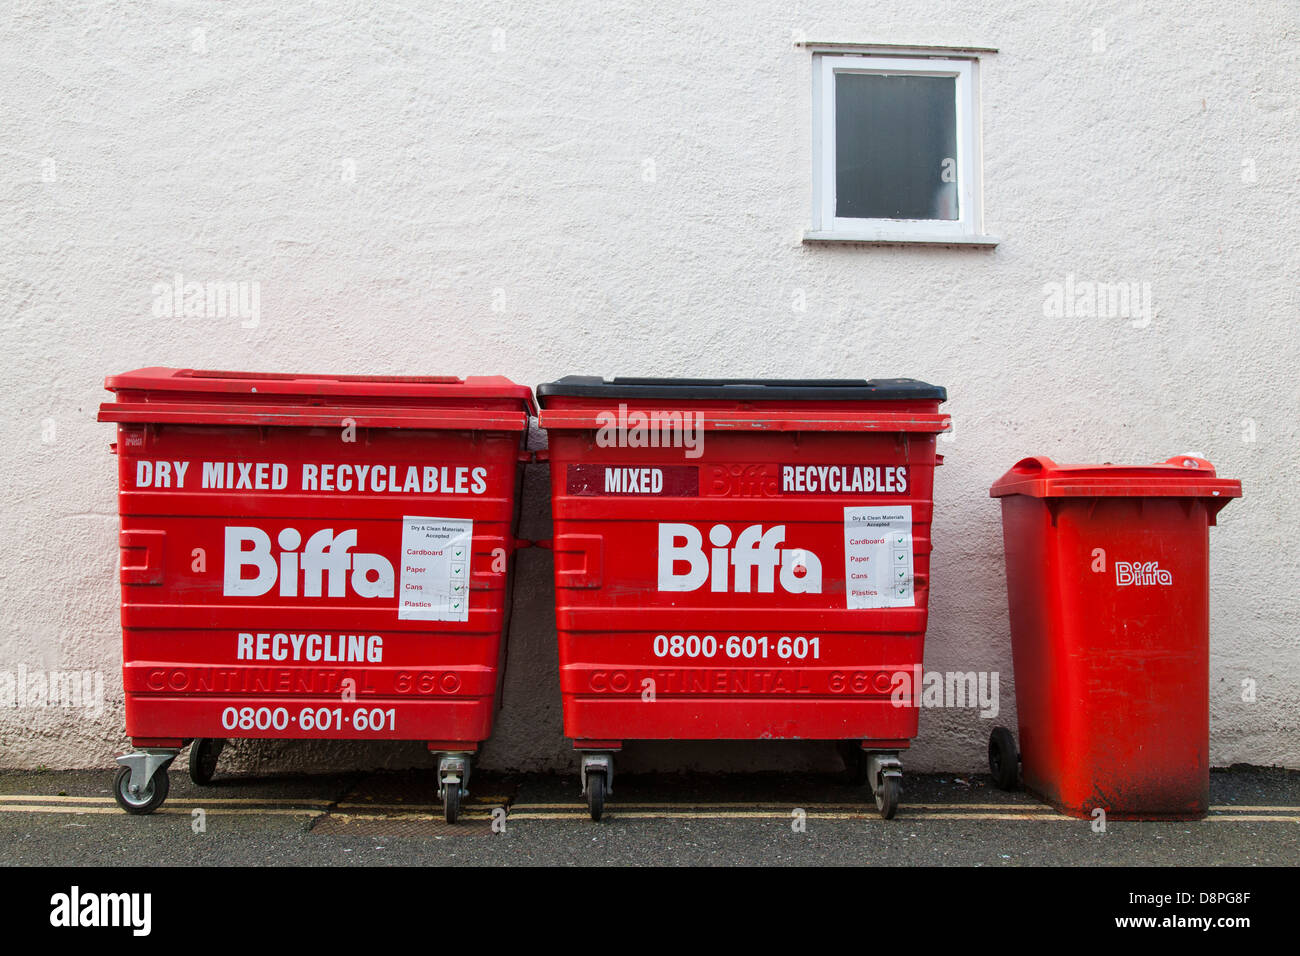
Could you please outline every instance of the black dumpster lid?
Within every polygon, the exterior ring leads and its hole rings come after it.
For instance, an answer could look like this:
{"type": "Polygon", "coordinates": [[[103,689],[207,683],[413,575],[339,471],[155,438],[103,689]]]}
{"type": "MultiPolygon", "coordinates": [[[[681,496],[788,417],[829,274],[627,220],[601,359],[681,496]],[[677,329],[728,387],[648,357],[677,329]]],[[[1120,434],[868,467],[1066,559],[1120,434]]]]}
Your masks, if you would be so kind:
{"type": "Polygon", "coordinates": [[[617,377],[605,379],[598,376],[568,375],[556,381],[539,385],[536,394],[540,405],[545,406],[548,397],[640,398],[648,399],[759,400],[771,401],[838,400],[931,400],[946,401],[946,389],[910,378],[873,379],[735,379],[617,377]]]}

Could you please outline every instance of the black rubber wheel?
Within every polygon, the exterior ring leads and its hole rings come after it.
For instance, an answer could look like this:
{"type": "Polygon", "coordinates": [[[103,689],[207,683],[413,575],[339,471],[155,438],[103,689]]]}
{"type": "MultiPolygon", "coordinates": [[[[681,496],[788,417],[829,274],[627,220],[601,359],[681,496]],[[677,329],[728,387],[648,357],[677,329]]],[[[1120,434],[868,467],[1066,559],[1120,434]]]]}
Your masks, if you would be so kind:
{"type": "Polygon", "coordinates": [[[222,741],[205,738],[198,738],[193,741],[190,746],[188,766],[190,778],[197,785],[201,786],[210,784],[215,774],[218,758],[223,745],[222,741]]]}
{"type": "Polygon", "coordinates": [[[900,778],[896,776],[886,776],[874,793],[878,811],[883,819],[890,820],[895,816],[901,795],[901,785],[900,778]]]}
{"type": "Polygon", "coordinates": [[[845,768],[845,781],[852,785],[859,786],[866,784],[869,778],[868,759],[867,754],[856,740],[838,741],[837,746],[845,768]]]}
{"type": "Polygon", "coordinates": [[[1019,757],[1014,737],[1010,731],[1003,727],[997,727],[991,732],[988,748],[989,767],[995,786],[1004,791],[1015,790],[1018,781],[1019,757]]]}
{"type": "Polygon", "coordinates": [[[150,814],[161,806],[167,797],[169,789],[168,768],[164,767],[158,770],[142,793],[134,795],[129,789],[131,772],[129,767],[122,767],[117,773],[114,783],[114,795],[119,806],[129,814],[150,814]]]}
{"type": "Polygon", "coordinates": [[[606,776],[604,771],[590,771],[587,777],[586,797],[591,819],[598,822],[602,817],[606,791],[606,776]]]}
{"type": "Polygon", "coordinates": [[[452,824],[456,823],[459,815],[460,805],[461,786],[459,781],[449,781],[444,784],[443,791],[444,815],[447,823],[452,824]]]}

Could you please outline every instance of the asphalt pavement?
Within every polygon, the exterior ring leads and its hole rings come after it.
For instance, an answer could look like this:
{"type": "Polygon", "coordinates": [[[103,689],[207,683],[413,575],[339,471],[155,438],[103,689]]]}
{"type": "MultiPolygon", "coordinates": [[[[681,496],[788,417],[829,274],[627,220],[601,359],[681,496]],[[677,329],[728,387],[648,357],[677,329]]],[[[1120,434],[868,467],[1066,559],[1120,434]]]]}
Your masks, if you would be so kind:
{"type": "Polygon", "coordinates": [[[602,822],[590,821],[575,777],[475,774],[458,824],[444,823],[433,772],[218,777],[208,786],[193,785],[179,760],[171,775],[169,800],[151,816],[129,816],[118,808],[111,794],[113,771],[0,771],[0,865],[236,865],[699,865],[1103,866],[1120,865],[1295,866],[1300,863],[1300,772],[1240,767],[1211,773],[1211,811],[1205,820],[1185,822],[1108,822],[1102,832],[1092,822],[1063,816],[1025,792],[1001,793],[986,776],[907,775],[899,814],[889,822],[878,817],[869,789],[848,784],[836,775],[628,775],[616,777],[602,822]]]}

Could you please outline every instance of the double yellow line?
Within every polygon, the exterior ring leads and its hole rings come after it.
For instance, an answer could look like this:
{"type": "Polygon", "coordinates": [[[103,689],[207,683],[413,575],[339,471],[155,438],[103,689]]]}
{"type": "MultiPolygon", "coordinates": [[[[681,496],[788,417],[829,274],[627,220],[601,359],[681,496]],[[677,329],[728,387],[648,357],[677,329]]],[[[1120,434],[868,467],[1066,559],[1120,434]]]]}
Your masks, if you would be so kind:
{"type": "MultiPolygon", "coordinates": [[[[866,802],[843,804],[807,803],[779,810],[770,803],[624,803],[610,801],[605,812],[609,817],[623,819],[773,819],[791,820],[796,809],[802,810],[806,820],[855,821],[880,819],[873,806],[866,802]]],[[[1026,804],[960,803],[921,804],[904,803],[898,809],[899,819],[921,820],[1090,822],[1058,813],[1049,806],[1026,804]]],[[[1300,822],[1300,806],[1212,806],[1208,816],[1202,822],[1300,822]]],[[[584,807],[565,804],[516,804],[510,807],[509,820],[563,820],[588,818],[584,807]]]]}
{"type": "MultiPolygon", "coordinates": [[[[438,804],[302,800],[268,798],[206,797],[186,799],[158,809],[157,814],[189,816],[198,807],[211,814],[307,816],[328,815],[346,820],[442,820],[442,810],[438,804]]],[[[607,815],[630,820],[644,819],[791,820],[797,808],[807,820],[844,821],[879,820],[879,816],[869,802],[807,803],[781,808],[769,802],[629,802],[608,803],[607,815]]],[[[914,820],[1086,822],[1058,813],[1046,805],[1011,803],[904,803],[899,809],[899,819],[914,820]]],[[[506,807],[509,821],[579,821],[588,819],[586,808],[579,803],[508,803],[505,796],[480,796],[467,801],[461,813],[464,820],[489,820],[495,808],[506,807]]],[[[0,813],[114,814],[122,812],[111,797],[0,794],[0,813]]],[[[1246,822],[1277,822],[1300,823],[1300,806],[1264,805],[1214,805],[1201,823],[1246,822]]]]}

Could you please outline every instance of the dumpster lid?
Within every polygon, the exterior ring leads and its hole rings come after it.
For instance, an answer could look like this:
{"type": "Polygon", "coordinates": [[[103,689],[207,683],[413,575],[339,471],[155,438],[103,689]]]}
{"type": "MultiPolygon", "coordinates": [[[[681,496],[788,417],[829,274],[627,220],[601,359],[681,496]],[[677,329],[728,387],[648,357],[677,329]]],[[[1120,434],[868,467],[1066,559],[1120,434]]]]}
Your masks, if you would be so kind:
{"type": "Polygon", "coordinates": [[[615,377],[607,379],[596,376],[568,375],[556,381],[539,385],[536,390],[538,401],[544,408],[548,397],[573,397],[753,401],[843,401],[946,400],[946,389],[913,379],[731,379],[615,377]]]}
{"type": "Polygon", "coordinates": [[[381,376],[240,372],[149,367],[106,377],[105,389],[117,393],[117,401],[101,405],[98,420],[112,422],[316,425],[323,421],[337,421],[340,414],[361,414],[355,424],[366,427],[489,428],[525,429],[535,409],[530,389],[500,376],[381,376]]]}
{"type": "Polygon", "coordinates": [[[1214,467],[1208,460],[1190,455],[1180,455],[1158,464],[1135,466],[1104,464],[1058,464],[1046,456],[1029,457],[1020,461],[995,482],[990,490],[990,497],[1021,495],[1035,497],[1103,497],[1107,496],[1236,498],[1241,496],[1241,483],[1236,480],[1218,478],[1214,467]]]}

